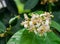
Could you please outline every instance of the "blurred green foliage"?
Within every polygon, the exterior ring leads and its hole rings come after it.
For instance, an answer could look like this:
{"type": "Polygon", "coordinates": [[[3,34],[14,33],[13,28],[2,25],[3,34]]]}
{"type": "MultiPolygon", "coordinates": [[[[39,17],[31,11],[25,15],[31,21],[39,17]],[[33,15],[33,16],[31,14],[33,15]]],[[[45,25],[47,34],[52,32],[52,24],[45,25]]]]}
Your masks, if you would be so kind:
{"type": "MultiPolygon", "coordinates": [[[[52,19],[53,20],[53,23],[51,24],[52,26],[50,26],[57,30],[58,31],[57,33],[59,32],[60,33],[60,0],[57,2],[54,3],[54,6],[52,4],[50,4],[50,7],[49,4],[46,3],[46,4],[40,4],[41,0],[5,0],[6,1],[7,7],[0,10],[0,20],[1,22],[0,22],[0,33],[4,33],[8,35],[2,38],[0,37],[0,44],[11,44],[11,42],[14,42],[14,43],[17,42],[16,44],[59,44],[60,43],[60,38],[58,36],[56,36],[56,33],[53,32],[50,32],[50,33],[49,32],[46,38],[45,37],[39,38],[39,36],[36,37],[36,35],[34,33],[32,33],[31,34],[27,32],[27,29],[26,32],[25,31],[23,31],[24,29],[23,29],[23,26],[20,25],[20,24],[24,19],[23,15],[25,12],[26,14],[32,13],[33,12],[33,13],[38,13],[39,14],[43,13],[43,11],[46,11],[49,12],[49,10],[52,12],[53,15],[54,15],[54,18],[52,19]],[[15,19],[13,20],[12,24],[9,24],[9,21],[12,18],[16,17],[16,16],[20,15],[20,19],[15,19]],[[11,29],[10,30],[7,30],[7,28],[10,28],[10,25],[11,25],[11,29]],[[17,41],[16,38],[20,40],[17,41]],[[14,36],[18,36],[14,38],[14,36]],[[8,40],[10,41],[7,43],[8,40]],[[20,29],[23,29],[23,30],[20,30],[20,29]],[[13,37],[11,38],[11,36],[13,37]],[[43,40],[45,38],[45,40],[43,40]],[[23,33],[23,32],[25,32],[23,33]],[[25,35],[26,34],[26,36],[25,35]],[[21,40],[21,39],[23,39],[21,40]],[[40,40],[40,39],[42,39],[40,40]],[[42,42],[42,41],[44,41],[42,42]],[[20,43],[20,42],[22,42],[20,43]],[[33,42],[31,43],[31,42],[33,42]],[[7,32],[6,31],[7,31],[7,32]],[[18,32],[17,31],[18,31],[18,32]],[[6,32],[6,33],[5,32],[6,32]],[[17,33],[16,32],[17,32],[17,33]],[[16,34],[15,34],[16,33],[16,34]],[[14,35],[13,35],[14,34],[14,35]],[[22,35],[21,35],[22,34],[22,35]],[[13,35],[13,36],[12,36],[13,35]],[[22,38],[21,37],[22,37],[22,38]],[[10,38],[11,38],[11,39],[10,38]],[[21,38],[21,39],[20,39],[21,38]],[[10,40],[9,39],[10,39],[10,40]],[[27,40],[26,40],[27,39],[27,40]],[[40,43],[41,42],[41,43],[40,43]]],[[[29,16],[29,15],[28,15],[29,16]]]]}

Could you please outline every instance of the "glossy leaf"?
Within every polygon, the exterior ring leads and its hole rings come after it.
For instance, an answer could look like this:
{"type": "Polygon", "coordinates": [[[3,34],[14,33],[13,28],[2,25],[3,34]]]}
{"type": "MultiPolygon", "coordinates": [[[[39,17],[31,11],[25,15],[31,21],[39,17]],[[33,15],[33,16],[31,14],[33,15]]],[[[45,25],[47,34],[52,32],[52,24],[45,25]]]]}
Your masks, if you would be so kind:
{"type": "Polygon", "coordinates": [[[26,9],[24,10],[29,10],[35,7],[37,4],[39,0],[28,0],[26,3],[24,8],[26,9]]]}
{"type": "Polygon", "coordinates": [[[51,27],[52,27],[56,29],[60,32],[60,24],[59,24],[56,22],[52,20],[51,23],[51,27]]]}
{"type": "Polygon", "coordinates": [[[58,37],[52,32],[47,33],[47,36],[40,36],[36,35],[32,32],[26,31],[28,30],[22,29],[24,30],[21,30],[14,34],[10,40],[9,40],[7,44],[60,44],[60,38],[58,37]]]}

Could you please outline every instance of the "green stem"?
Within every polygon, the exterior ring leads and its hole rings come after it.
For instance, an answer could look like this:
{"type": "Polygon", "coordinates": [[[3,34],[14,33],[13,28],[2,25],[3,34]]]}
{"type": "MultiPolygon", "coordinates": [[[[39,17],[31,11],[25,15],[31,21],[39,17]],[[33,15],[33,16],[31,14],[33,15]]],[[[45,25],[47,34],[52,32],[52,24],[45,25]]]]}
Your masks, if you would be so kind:
{"type": "Polygon", "coordinates": [[[48,11],[51,12],[52,11],[52,7],[51,3],[48,3],[48,11]]]}

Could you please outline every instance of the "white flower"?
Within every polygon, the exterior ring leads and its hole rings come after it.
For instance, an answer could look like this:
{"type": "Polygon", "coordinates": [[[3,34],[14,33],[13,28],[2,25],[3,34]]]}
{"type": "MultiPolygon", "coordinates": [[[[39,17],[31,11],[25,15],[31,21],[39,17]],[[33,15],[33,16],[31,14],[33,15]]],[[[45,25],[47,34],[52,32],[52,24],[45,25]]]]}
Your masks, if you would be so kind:
{"type": "Polygon", "coordinates": [[[39,33],[41,35],[45,35],[43,34],[50,31],[50,23],[52,14],[51,16],[50,13],[46,12],[44,13],[39,15],[37,14],[33,14],[32,12],[32,18],[31,16],[30,20],[26,14],[24,14],[25,20],[25,21],[21,23],[23,24],[25,28],[28,28],[30,32],[34,32],[35,34],[39,33]],[[29,20],[28,21],[28,19],[29,19],[29,20]]]}
{"type": "Polygon", "coordinates": [[[36,27],[38,27],[42,24],[38,23],[37,22],[36,27]]]}
{"type": "Polygon", "coordinates": [[[50,24],[50,20],[46,20],[45,23],[45,25],[49,25],[50,24]]]}
{"type": "Polygon", "coordinates": [[[29,26],[26,24],[24,24],[24,27],[27,28],[29,26]]]}
{"type": "Polygon", "coordinates": [[[33,26],[33,22],[31,20],[29,23],[30,26],[33,26]]]}
{"type": "Polygon", "coordinates": [[[27,15],[25,13],[24,16],[25,20],[28,20],[29,19],[27,15]]]}

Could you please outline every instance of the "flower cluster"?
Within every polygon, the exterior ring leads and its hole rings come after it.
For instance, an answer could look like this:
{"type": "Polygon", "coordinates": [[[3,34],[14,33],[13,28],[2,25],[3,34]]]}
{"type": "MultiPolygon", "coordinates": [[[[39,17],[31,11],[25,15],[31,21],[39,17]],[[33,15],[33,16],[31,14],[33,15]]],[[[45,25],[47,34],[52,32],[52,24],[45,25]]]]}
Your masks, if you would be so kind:
{"type": "Polygon", "coordinates": [[[51,13],[46,12],[45,13],[38,15],[40,14],[33,14],[33,12],[31,18],[30,18],[25,14],[24,13],[25,20],[26,21],[24,21],[20,24],[24,25],[25,28],[29,28],[27,29],[31,32],[37,33],[35,34],[39,33],[41,35],[45,35],[43,34],[50,31],[50,23],[52,15],[49,14],[51,13]]]}

